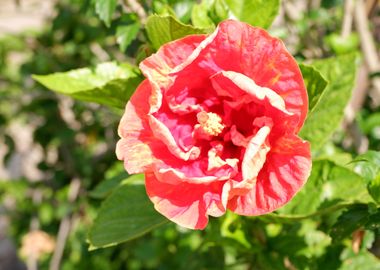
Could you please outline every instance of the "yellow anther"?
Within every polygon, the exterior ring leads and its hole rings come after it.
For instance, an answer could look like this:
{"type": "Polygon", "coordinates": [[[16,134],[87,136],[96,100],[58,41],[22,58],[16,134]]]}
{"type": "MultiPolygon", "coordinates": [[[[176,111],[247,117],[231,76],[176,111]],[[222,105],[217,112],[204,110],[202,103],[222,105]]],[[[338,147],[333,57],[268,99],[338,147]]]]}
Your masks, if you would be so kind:
{"type": "Polygon", "coordinates": [[[215,113],[202,111],[197,114],[197,119],[204,132],[208,135],[213,136],[218,136],[223,130],[225,126],[222,124],[222,120],[220,116],[215,113]]]}

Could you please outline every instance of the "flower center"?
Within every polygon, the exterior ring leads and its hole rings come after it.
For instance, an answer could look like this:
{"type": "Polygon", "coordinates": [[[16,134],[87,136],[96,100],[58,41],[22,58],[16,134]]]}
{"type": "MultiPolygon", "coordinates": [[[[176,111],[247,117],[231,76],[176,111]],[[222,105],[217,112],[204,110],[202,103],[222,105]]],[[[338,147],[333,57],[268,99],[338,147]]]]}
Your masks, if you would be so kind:
{"type": "Polygon", "coordinates": [[[218,114],[210,112],[209,112],[202,111],[197,114],[197,118],[198,122],[203,130],[207,135],[213,136],[217,136],[221,133],[225,126],[222,124],[222,120],[220,116],[218,114]]]}

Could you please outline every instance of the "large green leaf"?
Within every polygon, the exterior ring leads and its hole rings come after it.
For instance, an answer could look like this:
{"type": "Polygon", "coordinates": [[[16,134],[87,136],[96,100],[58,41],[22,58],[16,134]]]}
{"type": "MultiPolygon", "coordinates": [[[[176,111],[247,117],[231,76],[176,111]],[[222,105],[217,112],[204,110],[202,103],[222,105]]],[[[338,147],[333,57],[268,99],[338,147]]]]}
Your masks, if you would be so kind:
{"type": "Polygon", "coordinates": [[[136,238],[167,222],[167,219],[160,215],[154,208],[152,202],[148,199],[143,182],[143,175],[134,175],[126,180],[104,201],[96,219],[89,233],[89,240],[92,248],[96,248],[110,246],[136,238]]]}
{"type": "Polygon", "coordinates": [[[116,63],[111,62],[99,64],[93,71],[89,68],[84,68],[73,70],[67,72],[55,73],[47,75],[33,75],[34,79],[49,89],[59,93],[65,94],[80,100],[94,102],[118,108],[123,108],[128,100],[135,90],[141,80],[140,74],[138,69],[128,64],[117,65],[116,63]]]}
{"type": "Polygon", "coordinates": [[[301,63],[300,67],[305,83],[307,89],[309,102],[309,113],[311,113],[314,109],[318,103],[321,98],[328,83],[327,82],[320,72],[315,69],[314,67],[302,64],[301,63]]]}
{"type": "Polygon", "coordinates": [[[307,182],[300,192],[284,207],[277,211],[281,214],[300,218],[321,213],[325,213],[336,210],[353,203],[367,203],[371,201],[371,199],[367,191],[366,182],[363,178],[349,169],[338,165],[328,160],[319,160],[313,162],[313,167],[311,175],[307,182]]]}
{"type": "Polygon", "coordinates": [[[280,4],[280,0],[225,0],[226,3],[235,17],[240,20],[248,23],[254,26],[260,26],[258,27],[268,28],[272,23],[278,13],[280,4]]]}
{"type": "Polygon", "coordinates": [[[312,66],[316,68],[329,83],[324,91],[324,93],[312,112],[308,116],[304,125],[300,133],[301,137],[311,142],[312,151],[318,150],[330,137],[339,125],[343,117],[345,108],[351,96],[351,91],[354,85],[356,66],[356,54],[351,54],[342,56],[319,60],[314,61],[312,66]]]}
{"type": "Polygon", "coordinates": [[[151,15],[148,19],[146,25],[146,29],[148,37],[152,44],[156,50],[164,44],[191,34],[201,34],[206,33],[206,30],[194,27],[190,25],[186,25],[178,21],[172,16],[167,16],[151,15]]]}
{"type": "Polygon", "coordinates": [[[117,4],[117,0],[96,0],[95,4],[95,8],[96,12],[101,20],[103,20],[107,26],[108,28],[110,25],[112,16],[116,8],[117,4]]]}

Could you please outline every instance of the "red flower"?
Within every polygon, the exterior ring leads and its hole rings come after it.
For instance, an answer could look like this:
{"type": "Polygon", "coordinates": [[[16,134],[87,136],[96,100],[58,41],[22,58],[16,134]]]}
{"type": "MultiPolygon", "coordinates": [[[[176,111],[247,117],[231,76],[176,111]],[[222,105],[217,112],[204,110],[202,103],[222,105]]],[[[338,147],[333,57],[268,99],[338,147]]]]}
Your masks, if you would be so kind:
{"type": "Polygon", "coordinates": [[[169,43],[161,47],[159,51],[142,62],[139,66],[147,79],[142,82],[128,103],[119,127],[120,140],[117,145],[117,157],[124,161],[126,170],[130,173],[145,173],[146,190],[157,211],[183,227],[202,229],[207,225],[208,215],[221,217],[227,209],[242,215],[260,215],[273,211],[287,203],[304,184],[310,173],[311,161],[309,144],[296,135],[303,124],[307,113],[308,103],[307,94],[299,68],[280,40],[270,36],[264,30],[236,21],[228,20],[221,23],[212,35],[192,35],[169,43]]]}

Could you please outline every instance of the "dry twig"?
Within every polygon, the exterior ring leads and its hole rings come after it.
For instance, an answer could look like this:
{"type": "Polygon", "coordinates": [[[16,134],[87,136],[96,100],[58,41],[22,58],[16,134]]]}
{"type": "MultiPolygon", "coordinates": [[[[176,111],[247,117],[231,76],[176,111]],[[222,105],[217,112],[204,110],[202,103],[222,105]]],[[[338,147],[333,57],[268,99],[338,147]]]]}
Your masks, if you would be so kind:
{"type": "MultiPolygon", "coordinates": [[[[72,226],[72,220],[70,215],[66,215],[61,221],[58,233],[56,246],[53,255],[49,268],[51,270],[60,270],[60,264],[62,257],[65,245],[72,226]]],[[[71,182],[69,187],[68,202],[73,203],[77,199],[81,187],[81,183],[78,178],[74,178],[71,182]]]]}
{"type": "Polygon", "coordinates": [[[341,36],[344,38],[346,38],[350,35],[352,28],[353,16],[354,0],[347,0],[345,1],[344,10],[344,14],[342,28],[341,36]]]}
{"type": "MultiPolygon", "coordinates": [[[[378,54],[376,49],[375,42],[371,34],[367,17],[367,13],[365,8],[365,4],[363,0],[357,0],[356,5],[354,11],[355,25],[358,33],[360,37],[361,45],[365,60],[370,73],[380,72],[380,62],[378,54]]],[[[380,105],[380,78],[376,77],[372,79],[373,89],[371,95],[375,104],[376,105],[380,105]]]]}

